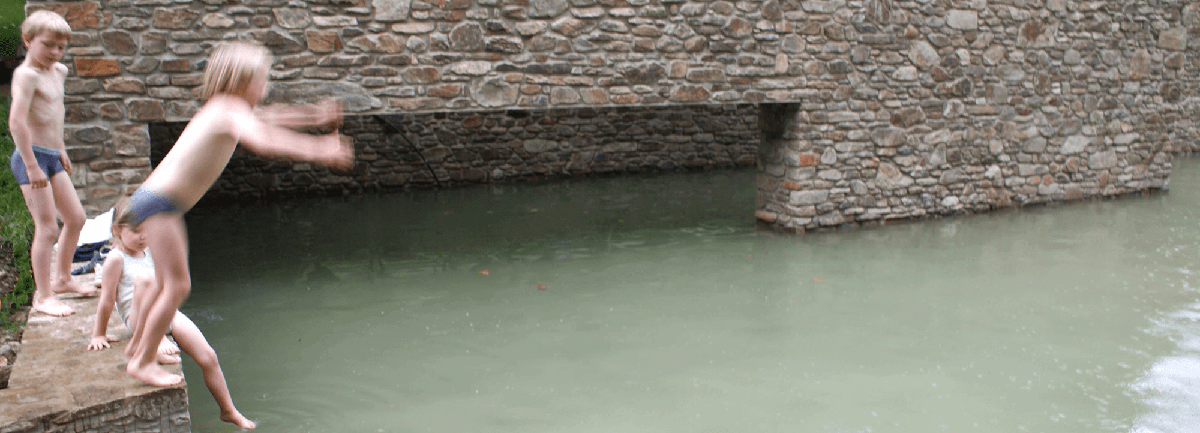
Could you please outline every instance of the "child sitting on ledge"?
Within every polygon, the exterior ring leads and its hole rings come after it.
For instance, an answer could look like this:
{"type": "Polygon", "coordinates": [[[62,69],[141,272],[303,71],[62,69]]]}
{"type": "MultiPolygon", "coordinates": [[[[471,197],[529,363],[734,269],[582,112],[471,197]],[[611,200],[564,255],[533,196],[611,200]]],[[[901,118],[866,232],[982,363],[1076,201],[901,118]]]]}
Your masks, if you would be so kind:
{"type": "MultiPolygon", "coordinates": [[[[123,199],[116,205],[112,226],[112,241],[114,247],[103,264],[101,273],[103,277],[92,338],[87,346],[87,350],[103,350],[119,339],[107,335],[107,325],[115,304],[119,316],[127,328],[134,329],[133,325],[145,315],[149,305],[146,299],[152,299],[160,289],[155,280],[153,259],[147,250],[145,236],[139,229],[129,226],[133,215],[129,212],[128,199],[123,199]]],[[[193,358],[202,369],[205,382],[220,408],[220,419],[235,424],[244,429],[253,429],[257,425],[243,416],[234,405],[216,354],[196,325],[181,312],[176,311],[170,325],[172,335],[184,352],[193,358]]],[[[180,359],[170,352],[178,353],[178,349],[164,336],[158,347],[157,362],[162,363],[179,363],[180,359]]],[[[132,355],[132,344],[124,351],[127,356],[132,355]]]]}

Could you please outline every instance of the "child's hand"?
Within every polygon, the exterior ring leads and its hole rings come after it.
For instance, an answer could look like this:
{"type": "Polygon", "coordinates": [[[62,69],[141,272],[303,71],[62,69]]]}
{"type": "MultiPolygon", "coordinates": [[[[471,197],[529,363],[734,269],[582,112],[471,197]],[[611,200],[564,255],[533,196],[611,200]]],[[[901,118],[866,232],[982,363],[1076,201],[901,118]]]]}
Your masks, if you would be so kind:
{"type": "Polygon", "coordinates": [[[120,340],[116,338],[106,335],[104,336],[93,336],[87,346],[87,350],[94,350],[98,351],[110,347],[110,342],[116,342],[120,340]]]}
{"type": "Polygon", "coordinates": [[[342,112],[341,105],[336,99],[327,99],[314,104],[317,110],[318,116],[317,124],[325,126],[330,124],[336,129],[340,129],[342,124],[342,112]]]}
{"type": "Polygon", "coordinates": [[[69,158],[65,151],[60,154],[60,160],[66,172],[70,175],[73,171],[73,167],[69,158]]]}
{"type": "Polygon", "coordinates": [[[353,153],[353,147],[348,143],[352,142],[352,138],[346,137],[342,137],[337,131],[321,136],[318,154],[314,159],[314,161],[338,170],[347,170],[353,167],[354,154],[353,153]]]}
{"type": "Polygon", "coordinates": [[[26,171],[30,186],[35,189],[42,188],[49,186],[48,178],[38,165],[36,165],[31,168],[27,166],[26,171]]]}

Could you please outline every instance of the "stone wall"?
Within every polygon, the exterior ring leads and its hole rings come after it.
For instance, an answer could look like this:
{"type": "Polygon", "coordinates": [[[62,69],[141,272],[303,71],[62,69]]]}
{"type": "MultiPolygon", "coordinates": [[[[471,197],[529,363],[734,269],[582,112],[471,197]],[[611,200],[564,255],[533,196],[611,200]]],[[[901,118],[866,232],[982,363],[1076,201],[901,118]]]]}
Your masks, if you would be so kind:
{"type": "MultiPolygon", "coordinates": [[[[63,13],[76,31],[64,62],[72,69],[67,82],[67,146],[79,169],[72,175],[90,213],[105,208],[144,179],[150,168],[148,123],[186,120],[196,109],[195,93],[207,53],[222,39],[255,39],[277,54],[270,101],[306,102],[336,96],[352,115],[409,114],[704,104],[762,104],[762,134],[759,218],[791,231],[859,222],[976,211],[1023,204],[1121,194],[1167,187],[1170,153],[1193,148],[1195,140],[1197,37],[1200,32],[1200,5],[1183,1],[981,0],[749,0],[740,2],[685,0],[246,0],[232,3],[224,0],[29,0],[27,10],[49,8],[63,13]]],[[[543,170],[525,162],[508,167],[485,156],[445,167],[447,179],[504,179],[509,168],[520,177],[543,170]]],[[[362,164],[353,173],[328,175],[334,184],[362,174],[362,164]]],[[[386,182],[421,182],[416,170],[386,182]]],[[[554,138],[517,138],[538,149],[554,138]]],[[[359,154],[371,166],[390,163],[371,153],[359,154]]],[[[575,154],[557,153],[564,170],[575,154]]],[[[273,176],[259,182],[286,182],[273,176]]]]}
{"type": "Polygon", "coordinates": [[[1137,2],[1004,0],[959,2],[870,0],[855,15],[858,29],[874,28],[887,37],[859,34],[859,43],[849,48],[849,64],[834,72],[834,61],[807,71],[809,84],[822,86],[799,104],[783,104],[764,110],[764,117],[787,126],[763,133],[757,218],[793,232],[850,225],[885,223],[889,220],[987,211],[1000,208],[1167,189],[1172,153],[1194,149],[1196,144],[1197,80],[1196,34],[1200,34],[1200,5],[1190,2],[1137,2]]]}
{"type": "Polygon", "coordinates": [[[706,2],[671,0],[436,0],[244,0],[28,0],[26,10],[51,9],[64,15],[75,31],[64,62],[71,69],[67,84],[67,137],[70,154],[79,164],[74,180],[90,213],[104,208],[142,181],[149,171],[149,122],[186,120],[197,110],[196,92],[206,57],[217,42],[229,39],[255,40],[270,48],[277,58],[270,101],[308,102],[336,96],[350,113],[434,112],[438,111],[692,104],[729,104],[795,100],[793,92],[806,88],[804,62],[824,63],[824,42],[834,43],[833,53],[846,50],[856,36],[841,1],[706,2]]]}
{"type": "MultiPolygon", "coordinates": [[[[117,400],[106,401],[72,411],[54,413],[32,419],[7,420],[0,427],[0,433],[44,433],[48,432],[75,433],[100,432],[123,433],[147,432],[154,433],[190,433],[191,427],[186,388],[179,387],[166,389],[117,400]]],[[[78,395],[75,400],[82,401],[90,399],[103,401],[109,396],[78,395]]]]}
{"type": "MultiPolygon", "coordinates": [[[[349,192],[459,186],[479,183],[508,182],[559,177],[658,171],[754,167],[758,140],[757,107],[750,105],[713,105],[709,106],[597,108],[436,113],[347,117],[342,132],[355,138],[356,167],[349,172],[336,172],[306,163],[265,159],[239,151],[204,200],[214,202],[240,198],[288,195],[338,195],[349,192]]],[[[151,124],[150,133],[155,146],[152,160],[159,161],[185,126],[184,122],[151,124]]]]}

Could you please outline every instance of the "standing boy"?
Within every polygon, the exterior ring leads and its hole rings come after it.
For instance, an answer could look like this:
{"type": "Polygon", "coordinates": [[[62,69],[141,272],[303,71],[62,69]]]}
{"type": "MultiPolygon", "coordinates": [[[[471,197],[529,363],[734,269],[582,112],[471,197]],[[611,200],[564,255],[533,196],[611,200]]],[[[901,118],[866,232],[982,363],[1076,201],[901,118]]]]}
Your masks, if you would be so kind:
{"type": "Polygon", "coordinates": [[[85,288],[71,278],[70,267],[80,233],[86,218],[69,174],[73,170],[63,142],[64,106],[64,83],[68,68],[60,62],[70,38],[71,28],[62,16],[47,10],[40,10],[29,15],[22,24],[22,40],[28,49],[24,61],[14,70],[11,87],[12,96],[9,125],[16,148],[11,158],[10,166],[19,185],[34,222],[35,229],[31,252],[31,259],[35,285],[32,307],[35,311],[54,316],[66,316],[74,313],[73,309],[58,300],[54,293],[72,292],[88,295],[96,292],[94,287],[85,288]],[[53,273],[51,269],[53,247],[57,235],[59,245],[53,273]],[[63,221],[63,228],[59,234],[56,218],[56,209],[63,221]]]}

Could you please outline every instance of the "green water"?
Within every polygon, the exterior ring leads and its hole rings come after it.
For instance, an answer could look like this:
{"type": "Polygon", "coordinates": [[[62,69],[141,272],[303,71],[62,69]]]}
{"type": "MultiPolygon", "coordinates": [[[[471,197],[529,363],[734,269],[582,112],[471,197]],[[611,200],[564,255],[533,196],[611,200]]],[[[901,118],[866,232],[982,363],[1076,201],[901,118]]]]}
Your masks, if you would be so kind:
{"type": "MultiPolygon", "coordinates": [[[[1179,432],[1200,427],[1200,266],[1200,161],[1177,159],[1170,194],[1024,210],[834,233],[785,236],[754,230],[754,172],[747,171],[568,181],[194,211],[189,217],[194,288],[183,310],[198,324],[218,352],[238,408],[268,432],[1179,432]]],[[[194,432],[233,431],[223,423],[194,363],[187,366],[194,432]]]]}

